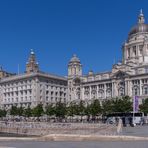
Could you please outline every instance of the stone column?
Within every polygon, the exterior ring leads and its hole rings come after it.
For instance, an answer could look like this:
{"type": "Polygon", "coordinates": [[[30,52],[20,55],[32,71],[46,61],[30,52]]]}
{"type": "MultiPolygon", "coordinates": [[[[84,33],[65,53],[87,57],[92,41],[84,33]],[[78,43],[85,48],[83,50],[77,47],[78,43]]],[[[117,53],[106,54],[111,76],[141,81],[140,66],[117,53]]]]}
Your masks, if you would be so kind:
{"type": "Polygon", "coordinates": [[[81,90],[81,99],[84,100],[85,99],[84,96],[84,87],[82,87],[81,90]]]}
{"type": "Polygon", "coordinates": [[[91,96],[91,92],[92,90],[90,85],[89,89],[90,93],[89,91],[90,95],[89,97],[91,97],[89,99],[91,100],[92,99],[91,96]]]}
{"type": "Polygon", "coordinates": [[[132,85],[131,81],[129,81],[129,84],[128,93],[129,91],[128,95],[131,96],[132,96],[132,85]]]}
{"type": "Polygon", "coordinates": [[[106,98],[106,82],[104,85],[104,98],[106,98]]]}
{"type": "Polygon", "coordinates": [[[100,98],[99,97],[98,93],[99,89],[97,84],[97,98],[96,99],[100,98]]]}
{"type": "Polygon", "coordinates": [[[139,92],[140,90],[139,95],[142,96],[142,80],[140,78],[139,90],[139,92]]]}
{"type": "Polygon", "coordinates": [[[128,81],[125,81],[125,95],[128,95],[128,81]]]}
{"type": "Polygon", "coordinates": [[[111,96],[113,99],[114,95],[114,82],[112,82],[112,96],[111,96]]]}

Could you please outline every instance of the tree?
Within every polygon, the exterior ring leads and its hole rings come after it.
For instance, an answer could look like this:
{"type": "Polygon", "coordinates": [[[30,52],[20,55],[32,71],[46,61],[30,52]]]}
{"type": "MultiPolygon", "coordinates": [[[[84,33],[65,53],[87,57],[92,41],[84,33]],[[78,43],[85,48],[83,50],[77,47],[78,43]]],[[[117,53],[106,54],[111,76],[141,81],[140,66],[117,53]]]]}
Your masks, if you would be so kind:
{"type": "Polygon", "coordinates": [[[139,106],[141,112],[148,113],[148,98],[146,98],[143,103],[139,106]]]}
{"type": "Polygon", "coordinates": [[[102,102],[102,109],[103,115],[105,115],[113,112],[113,100],[112,99],[110,100],[106,100],[102,102]]]}
{"type": "Polygon", "coordinates": [[[29,105],[25,110],[24,108],[24,116],[29,117],[33,116],[32,115],[32,110],[29,105]]]}
{"type": "Polygon", "coordinates": [[[102,110],[99,100],[98,101],[97,99],[93,101],[90,106],[90,113],[95,120],[95,118],[96,116],[101,114],[102,112],[102,110]]]}
{"type": "Polygon", "coordinates": [[[132,102],[130,97],[128,96],[124,96],[121,98],[116,98],[114,101],[114,106],[113,111],[116,112],[131,112],[132,110],[132,102]]]}
{"type": "Polygon", "coordinates": [[[73,120],[74,115],[78,115],[79,113],[78,114],[79,110],[78,112],[78,106],[75,102],[71,102],[66,108],[66,115],[69,116],[71,121],[73,120]]]}
{"type": "Polygon", "coordinates": [[[0,109],[0,117],[6,117],[7,111],[5,110],[0,109]]]}
{"type": "Polygon", "coordinates": [[[44,114],[43,105],[42,104],[38,104],[35,108],[32,109],[32,112],[33,116],[38,117],[42,116],[44,114]]]}
{"type": "Polygon", "coordinates": [[[131,98],[128,96],[124,96],[121,98],[114,98],[110,100],[106,100],[106,101],[102,103],[103,109],[103,113],[106,114],[112,113],[115,112],[131,112],[132,110],[132,105],[131,98]]]}
{"type": "Polygon", "coordinates": [[[55,114],[59,121],[61,121],[64,117],[65,119],[66,111],[66,104],[65,103],[57,102],[55,106],[55,114]]]}
{"type": "Polygon", "coordinates": [[[73,117],[75,114],[75,103],[71,102],[67,107],[66,109],[67,111],[66,110],[67,116],[69,116],[73,117]]]}
{"type": "Polygon", "coordinates": [[[10,115],[16,116],[17,114],[18,116],[18,110],[16,106],[12,106],[10,110],[10,115]]]}
{"type": "Polygon", "coordinates": [[[87,121],[90,121],[91,111],[91,104],[87,104],[87,106],[85,108],[85,114],[87,117],[87,121]]]}
{"type": "Polygon", "coordinates": [[[24,110],[25,109],[21,106],[22,107],[18,107],[17,110],[17,115],[22,116],[23,116],[24,110]]]}
{"type": "Polygon", "coordinates": [[[81,100],[79,103],[78,107],[77,114],[81,116],[81,120],[82,122],[82,118],[85,114],[85,110],[86,110],[85,106],[85,102],[81,100]]]}
{"type": "Polygon", "coordinates": [[[50,104],[46,106],[46,112],[45,112],[48,116],[52,116],[55,115],[55,106],[54,108],[53,104],[50,104]]]}

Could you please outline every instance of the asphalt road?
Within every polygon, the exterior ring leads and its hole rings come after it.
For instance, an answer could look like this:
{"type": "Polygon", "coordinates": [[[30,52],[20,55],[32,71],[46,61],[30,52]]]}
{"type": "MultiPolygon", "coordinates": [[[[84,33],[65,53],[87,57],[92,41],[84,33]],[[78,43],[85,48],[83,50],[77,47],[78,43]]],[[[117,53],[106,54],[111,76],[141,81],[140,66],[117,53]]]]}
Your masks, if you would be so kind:
{"type": "Polygon", "coordinates": [[[123,127],[122,135],[131,136],[145,137],[148,137],[148,127],[146,124],[145,126],[141,126],[131,127],[123,127]]]}
{"type": "Polygon", "coordinates": [[[8,147],[19,148],[148,148],[148,140],[147,142],[145,141],[137,141],[135,142],[0,142],[0,148],[8,147]]]}

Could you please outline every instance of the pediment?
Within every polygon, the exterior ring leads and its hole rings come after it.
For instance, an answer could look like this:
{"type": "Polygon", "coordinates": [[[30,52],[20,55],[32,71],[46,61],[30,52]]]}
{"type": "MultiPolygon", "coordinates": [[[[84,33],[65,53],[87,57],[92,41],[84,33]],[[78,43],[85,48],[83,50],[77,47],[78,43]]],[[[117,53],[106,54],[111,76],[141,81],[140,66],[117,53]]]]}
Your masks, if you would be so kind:
{"type": "Polygon", "coordinates": [[[123,79],[129,77],[129,73],[128,75],[127,73],[120,70],[118,71],[117,72],[113,74],[112,78],[119,79],[123,79]]]}

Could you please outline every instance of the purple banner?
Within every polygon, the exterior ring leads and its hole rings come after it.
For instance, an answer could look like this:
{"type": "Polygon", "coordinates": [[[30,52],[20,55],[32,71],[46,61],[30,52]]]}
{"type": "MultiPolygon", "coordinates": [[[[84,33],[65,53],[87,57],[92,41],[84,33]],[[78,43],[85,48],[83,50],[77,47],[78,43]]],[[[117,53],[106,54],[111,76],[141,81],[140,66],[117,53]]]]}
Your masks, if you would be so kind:
{"type": "Polygon", "coordinates": [[[134,96],[133,99],[133,112],[138,112],[139,108],[139,97],[138,96],[134,96]]]}

